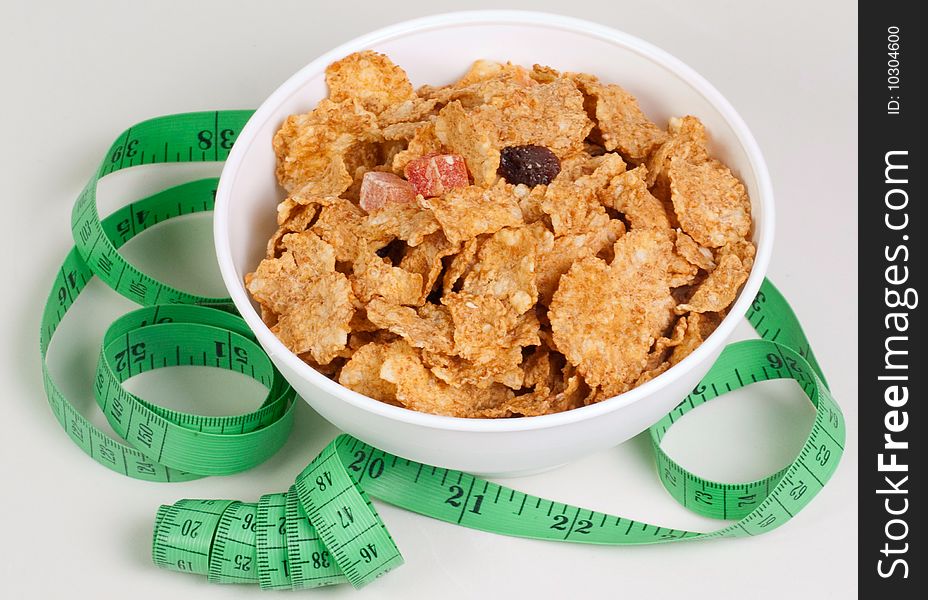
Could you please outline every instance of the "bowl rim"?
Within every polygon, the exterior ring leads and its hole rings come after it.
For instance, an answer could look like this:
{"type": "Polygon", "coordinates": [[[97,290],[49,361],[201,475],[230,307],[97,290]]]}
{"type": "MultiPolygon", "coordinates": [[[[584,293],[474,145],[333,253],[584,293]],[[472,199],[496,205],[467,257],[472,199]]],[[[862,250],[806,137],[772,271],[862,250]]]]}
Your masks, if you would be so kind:
{"type": "Polygon", "coordinates": [[[319,56],[287,79],[258,108],[242,129],[224,165],[217,189],[214,213],[214,241],[222,278],[236,307],[270,356],[322,391],[369,413],[412,425],[447,431],[506,432],[548,429],[591,419],[644,400],[675,381],[704,361],[725,343],[743,316],[763,282],[772,251],[775,217],[772,184],[762,152],[745,122],[719,91],[693,69],[664,50],[625,32],[589,21],[546,12],[513,10],[474,10],[443,13],[400,22],[354,38],[319,56]],[[278,106],[294,95],[308,77],[315,75],[332,62],[354,51],[411,33],[438,28],[496,24],[541,26],[583,34],[620,46],[658,64],[686,82],[722,115],[744,149],[757,183],[758,195],[755,199],[762,215],[758,229],[756,216],[757,251],[751,272],[729,313],[711,335],[683,360],[652,380],[619,395],[597,403],[554,414],[500,419],[454,417],[431,414],[395,406],[370,398],[347,388],[323,375],[298,358],[266,326],[253,307],[233,262],[229,235],[230,197],[246,150],[278,106]]]}

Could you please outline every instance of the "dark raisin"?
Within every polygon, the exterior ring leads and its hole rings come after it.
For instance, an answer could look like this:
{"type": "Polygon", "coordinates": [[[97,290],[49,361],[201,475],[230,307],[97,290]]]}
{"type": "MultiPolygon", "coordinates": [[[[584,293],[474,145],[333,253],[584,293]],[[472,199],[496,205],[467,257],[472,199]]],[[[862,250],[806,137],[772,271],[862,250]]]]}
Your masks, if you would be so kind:
{"type": "Polygon", "coordinates": [[[500,166],[498,172],[510,184],[524,184],[531,187],[541,184],[547,184],[556,177],[560,170],[560,162],[554,153],[546,147],[534,145],[508,146],[501,151],[500,166]]]}

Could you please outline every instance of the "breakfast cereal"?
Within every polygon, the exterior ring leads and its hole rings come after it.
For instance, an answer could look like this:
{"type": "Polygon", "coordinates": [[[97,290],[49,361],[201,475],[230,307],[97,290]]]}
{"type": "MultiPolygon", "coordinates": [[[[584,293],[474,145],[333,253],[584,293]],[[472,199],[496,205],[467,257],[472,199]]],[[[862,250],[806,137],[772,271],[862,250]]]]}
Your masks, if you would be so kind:
{"type": "Polygon", "coordinates": [[[666,129],[649,119],[628,90],[588,74],[478,60],[456,83],[415,89],[404,71],[384,55],[365,50],[342,58],[325,71],[330,94],[311,111],[288,117],[273,139],[278,179],[287,196],[277,207],[277,229],[268,241],[266,258],[244,279],[267,324],[286,346],[314,368],[356,392],[407,409],[457,417],[488,418],[536,416],[573,409],[618,395],[661,375],[696,349],[723,319],[753,267],[751,204],[745,187],[726,165],[710,156],[707,131],[694,115],[671,119],[666,129]]]}

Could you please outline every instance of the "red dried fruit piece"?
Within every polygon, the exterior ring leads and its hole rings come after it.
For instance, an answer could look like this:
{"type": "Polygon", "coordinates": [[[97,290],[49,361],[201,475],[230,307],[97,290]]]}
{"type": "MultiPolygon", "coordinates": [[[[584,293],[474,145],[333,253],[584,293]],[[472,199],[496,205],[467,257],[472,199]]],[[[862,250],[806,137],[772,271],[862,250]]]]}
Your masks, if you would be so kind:
{"type": "Polygon", "coordinates": [[[556,177],[560,170],[560,163],[556,155],[546,147],[534,145],[507,146],[501,150],[500,166],[498,172],[507,182],[514,185],[523,184],[531,187],[541,184],[547,184],[556,177]]]}
{"type": "Polygon", "coordinates": [[[359,203],[362,209],[370,213],[378,211],[388,204],[402,204],[416,201],[416,192],[409,182],[391,173],[368,171],[363,176],[360,192],[360,198],[359,203]]]}
{"type": "Polygon", "coordinates": [[[469,183],[467,167],[463,157],[455,154],[429,154],[413,160],[408,163],[404,169],[405,176],[418,193],[425,197],[432,197],[439,196],[454,188],[467,187],[469,183]]]}

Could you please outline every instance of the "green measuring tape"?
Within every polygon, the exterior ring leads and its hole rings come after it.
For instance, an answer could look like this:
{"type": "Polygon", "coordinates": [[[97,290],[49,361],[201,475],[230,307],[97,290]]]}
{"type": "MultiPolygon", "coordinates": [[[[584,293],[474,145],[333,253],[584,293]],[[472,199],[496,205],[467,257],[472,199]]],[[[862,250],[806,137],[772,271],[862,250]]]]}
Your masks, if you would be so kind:
{"type": "MultiPolygon", "coordinates": [[[[769,531],[788,521],[820,491],[838,466],[845,438],[844,420],[796,317],[778,289],[765,280],[746,317],[762,339],[728,345],[701,383],[672,411],[649,429],[661,481],[676,500],[701,515],[733,521],[717,531],[702,533],[667,528],[539,498],[464,473],[402,459],[343,434],[330,443],[297,478],[288,492],[263,495],[256,504],[227,500],[183,500],[157,510],[151,554],[158,567],[206,575],[214,583],[258,583],[263,589],[302,589],[348,582],[358,588],[402,563],[402,556],[370,501],[371,497],[430,517],[494,533],[539,539],[610,545],[652,544],[694,539],[752,536],[769,531]],[[798,456],[785,469],[755,482],[732,484],[708,481],[680,467],[659,446],[667,430],[687,412],[729,391],[771,379],[794,379],[816,409],[814,424],[798,456]]],[[[95,204],[96,181],[113,171],[143,163],[224,160],[249,111],[181,114],[150,120],[128,129],[115,143],[75,205],[72,222],[76,245],[65,259],[45,308],[40,344],[46,390],[53,410],[70,437],[98,462],[133,477],[167,482],[240,471],[262,462],[282,445],[290,428],[295,395],[254,340],[241,318],[231,314],[227,299],[205,298],[170,288],[132,267],[117,252],[121,245],[151,225],[182,214],[211,209],[216,179],[207,179],[178,186],[132,204],[100,221],[95,204]],[[118,319],[105,334],[95,387],[97,402],[115,431],[128,442],[121,444],[93,426],[61,393],[50,376],[45,358],[53,333],[83,287],[94,275],[143,307],[118,319]],[[217,366],[249,375],[268,387],[267,401],[254,413],[233,417],[205,417],[164,409],[129,394],[120,384],[133,375],[155,368],[191,364],[217,366]]]]}
{"type": "Polygon", "coordinates": [[[43,312],[40,337],[43,377],[48,400],[56,417],[75,443],[101,464],[132,477],[157,481],[180,481],[204,476],[239,472],[259,464],[273,454],[285,441],[293,421],[294,392],[269,360],[242,319],[233,313],[230,299],[201,297],[174,289],[139,271],[117,252],[121,246],[145,229],[174,217],[212,209],[217,179],[204,179],[180,185],[127,205],[101,220],[96,207],[96,182],[110,173],[136,165],[169,162],[224,160],[237,132],[251,114],[250,110],[185,114],[148,120],[127,130],[114,142],[99,168],[81,192],[72,212],[72,228],[75,244],[59,270],[43,312]],[[118,442],[95,426],[66,398],[50,375],[46,355],[56,329],[85,286],[95,276],[122,295],[144,306],[117,319],[105,334],[94,384],[96,402],[111,426],[127,443],[118,442]],[[224,417],[208,417],[165,409],[129,393],[121,384],[132,376],[154,369],[182,365],[212,366],[239,372],[260,382],[269,390],[264,404],[249,414],[224,417]]]}

